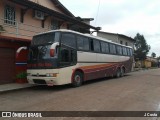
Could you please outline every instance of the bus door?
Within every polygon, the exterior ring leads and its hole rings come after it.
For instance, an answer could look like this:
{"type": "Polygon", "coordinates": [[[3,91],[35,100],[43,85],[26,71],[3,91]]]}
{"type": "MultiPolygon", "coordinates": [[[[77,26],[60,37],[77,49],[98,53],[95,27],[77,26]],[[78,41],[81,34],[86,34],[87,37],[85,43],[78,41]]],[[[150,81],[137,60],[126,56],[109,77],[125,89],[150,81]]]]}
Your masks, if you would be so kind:
{"type": "Polygon", "coordinates": [[[75,65],[77,62],[77,52],[75,48],[70,47],[66,45],[61,44],[61,47],[59,47],[59,59],[60,67],[71,66],[75,65]]]}

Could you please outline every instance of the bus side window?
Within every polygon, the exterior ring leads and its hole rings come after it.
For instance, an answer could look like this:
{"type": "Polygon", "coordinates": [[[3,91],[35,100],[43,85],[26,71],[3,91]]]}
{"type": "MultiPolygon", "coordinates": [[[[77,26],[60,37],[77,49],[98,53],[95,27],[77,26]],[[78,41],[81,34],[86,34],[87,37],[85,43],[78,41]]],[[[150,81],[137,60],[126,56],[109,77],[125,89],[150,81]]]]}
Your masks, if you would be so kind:
{"type": "Polygon", "coordinates": [[[123,55],[127,56],[125,55],[127,55],[127,51],[125,47],[123,47],[123,55]]]}
{"type": "Polygon", "coordinates": [[[133,53],[133,50],[131,48],[130,50],[130,54],[132,57],[133,53]]]}
{"type": "Polygon", "coordinates": [[[114,54],[118,53],[116,51],[116,45],[113,45],[113,54],[114,54]]]}
{"type": "Polygon", "coordinates": [[[76,48],[76,42],[75,35],[67,33],[63,33],[62,35],[61,42],[63,44],[69,46],[73,48],[76,48]]]}
{"type": "Polygon", "coordinates": [[[109,53],[109,44],[107,43],[105,43],[106,51],[106,53],[109,53]]]}
{"type": "Polygon", "coordinates": [[[101,42],[101,49],[102,53],[106,53],[106,46],[105,42],[101,42]]]}
{"type": "Polygon", "coordinates": [[[130,50],[131,49],[127,48],[127,55],[130,56],[132,56],[130,54],[130,50]]]}
{"type": "Polygon", "coordinates": [[[90,50],[93,51],[94,51],[94,48],[93,39],[90,39],[90,50]]]}
{"type": "Polygon", "coordinates": [[[83,37],[78,36],[77,39],[77,47],[79,50],[83,50],[83,37]]]}
{"type": "Polygon", "coordinates": [[[100,52],[100,42],[97,40],[93,40],[94,46],[94,51],[96,52],[100,52]]]}
{"type": "Polygon", "coordinates": [[[77,38],[77,46],[79,50],[84,50],[88,51],[89,49],[89,42],[88,38],[83,37],[79,36],[77,38]]]}
{"type": "Polygon", "coordinates": [[[113,50],[112,45],[112,44],[109,44],[109,50],[112,55],[112,50],[113,52],[112,48],[113,50]]]}
{"type": "Polygon", "coordinates": [[[106,42],[101,42],[101,49],[102,53],[109,53],[109,44],[106,42]]]}
{"type": "Polygon", "coordinates": [[[84,38],[84,40],[83,44],[84,50],[87,50],[88,52],[89,48],[89,39],[88,38],[84,38]]]}
{"type": "Polygon", "coordinates": [[[122,47],[121,46],[117,46],[117,51],[118,55],[122,55],[122,47]]]}
{"type": "Polygon", "coordinates": [[[116,46],[114,44],[110,44],[110,53],[112,54],[116,54],[116,46]]]}

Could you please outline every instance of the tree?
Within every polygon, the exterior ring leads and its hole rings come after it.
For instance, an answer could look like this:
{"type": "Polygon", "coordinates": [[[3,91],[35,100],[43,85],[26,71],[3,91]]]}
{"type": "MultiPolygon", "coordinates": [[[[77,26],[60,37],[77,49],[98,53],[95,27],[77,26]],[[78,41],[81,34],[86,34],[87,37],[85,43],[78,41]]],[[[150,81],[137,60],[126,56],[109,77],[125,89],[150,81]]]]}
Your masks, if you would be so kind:
{"type": "Polygon", "coordinates": [[[155,58],[156,56],[157,55],[153,52],[152,51],[151,57],[155,58]]]}
{"type": "Polygon", "coordinates": [[[150,47],[147,43],[143,35],[142,35],[138,33],[137,33],[135,37],[134,36],[135,42],[135,59],[144,60],[145,60],[148,53],[150,49],[150,47]]]}

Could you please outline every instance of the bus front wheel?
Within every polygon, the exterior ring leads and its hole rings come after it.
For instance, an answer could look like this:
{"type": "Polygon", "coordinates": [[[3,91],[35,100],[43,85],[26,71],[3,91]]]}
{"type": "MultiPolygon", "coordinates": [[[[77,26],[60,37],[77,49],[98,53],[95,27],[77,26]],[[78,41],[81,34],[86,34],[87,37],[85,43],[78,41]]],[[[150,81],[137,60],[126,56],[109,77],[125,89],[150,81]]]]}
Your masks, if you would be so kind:
{"type": "Polygon", "coordinates": [[[77,71],[76,73],[75,71],[74,77],[72,83],[72,84],[74,87],[78,87],[82,85],[83,78],[83,74],[81,72],[77,71]]]}

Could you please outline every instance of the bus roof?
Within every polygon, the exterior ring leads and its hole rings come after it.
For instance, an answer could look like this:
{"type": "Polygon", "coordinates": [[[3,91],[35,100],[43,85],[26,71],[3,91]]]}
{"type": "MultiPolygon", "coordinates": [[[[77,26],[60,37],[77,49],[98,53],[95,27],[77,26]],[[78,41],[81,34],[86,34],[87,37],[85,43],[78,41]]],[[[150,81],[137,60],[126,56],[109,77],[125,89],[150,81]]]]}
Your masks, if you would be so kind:
{"type": "Polygon", "coordinates": [[[88,37],[100,40],[111,43],[118,45],[127,47],[132,48],[131,46],[126,46],[112,41],[98,36],[94,36],[90,34],[85,34],[78,32],[66,29],[60,29],[56,30],[53,30],[41,33],[35,35],[41,35],[46,33],[55,32],[68,32],[77,34],[88,37]]]}

